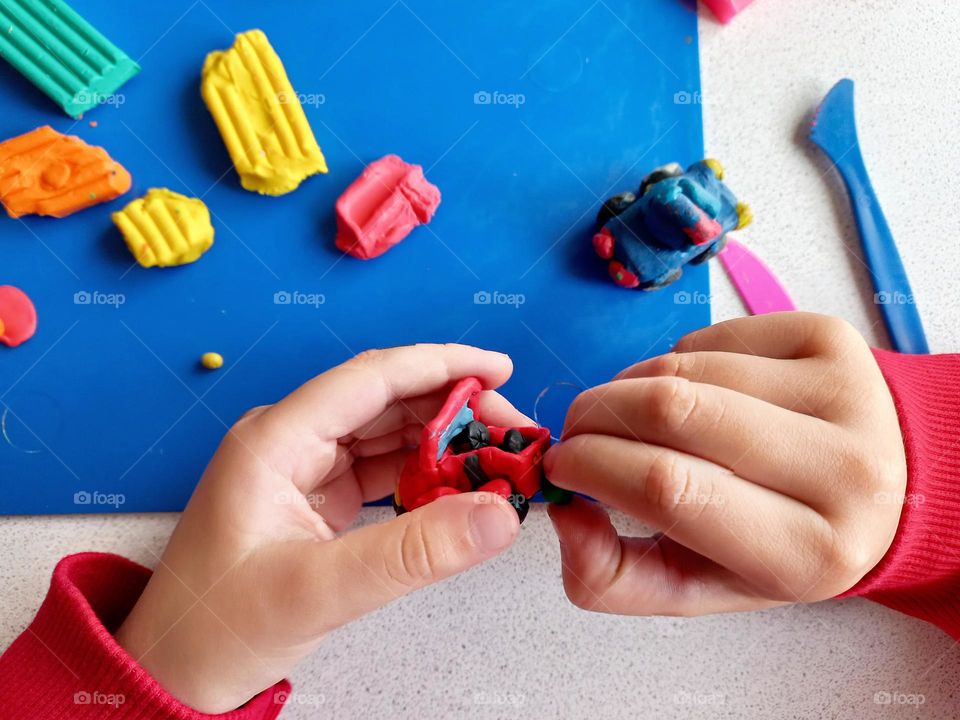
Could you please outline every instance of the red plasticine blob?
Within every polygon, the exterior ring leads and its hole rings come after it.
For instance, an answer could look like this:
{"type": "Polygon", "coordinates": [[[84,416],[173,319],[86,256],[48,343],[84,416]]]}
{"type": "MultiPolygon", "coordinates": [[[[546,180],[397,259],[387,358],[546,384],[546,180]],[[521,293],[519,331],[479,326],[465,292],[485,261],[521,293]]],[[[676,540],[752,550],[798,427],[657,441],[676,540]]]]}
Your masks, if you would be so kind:
{"type": "Polygon", "coordinates": [[[410,456],[401,472],[394,498],[395,509],[398,514],[415,509],[443,496],[473,491],[483,491],[497,494],[511,502],[517,510],[521,523],[529,508],[529,499],[541,489],[543,455],[550,443],[549,429],[534,426],[517,428],[505,428],[485,425],[479,415],[478,401],[482,386],[478,378],[466,378],[456,384],[438,415],[424,426],[418,453],[410,456]]]}
{"type": "Polygon", "coordinates": [[[396,155],[387,155],[369,165],[338,199],[336,209],[338,230],[335,244],[340,250],[357,258],[366,260],[379,256],[401,241],[418,225],[429,223],[441,200],[440,190],[426,179],[421,166],[408,164],[396,155]]]}
{"type": "Polygon", "coordinates": [[[0,286],[0,342],[14,348],[30,339],[35,334],[37,326],[37,314],[31,299],[21,290],[12,286],[0,286]]]}

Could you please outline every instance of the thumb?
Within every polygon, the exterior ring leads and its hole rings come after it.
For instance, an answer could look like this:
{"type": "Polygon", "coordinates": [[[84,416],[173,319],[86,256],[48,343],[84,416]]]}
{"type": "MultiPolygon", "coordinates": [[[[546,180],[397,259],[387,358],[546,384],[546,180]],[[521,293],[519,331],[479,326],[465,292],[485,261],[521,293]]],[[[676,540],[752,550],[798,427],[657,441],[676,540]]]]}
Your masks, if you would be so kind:
{"type": "Polygon", "coordinates": [[[519,521],[515,509],[499,496],[488,493],[467,493],[444,497],[388,522],[362,528],[318,546],[312,566],[320,569],[313,596],[319,604],[316,616],[322,625],[317,632],[326,632],[349,622],[413,591],[452,576],[496,555],[512,544],[519,530],[519,521]]]}
{"type": "Polygon", "coordinates": [[[630,615],[695,615],[770,607],[775,604],[754,595],[734,573],[664,536],[644,537],[620,537],[605,510],[595,503],[576,496],[569,505],[551,505],[549,512],[560,541],[564,589],[572,603],[584,609],[600,612],[630,615]]]}
{"type": "Polygon", "coordinates": [[[621,540],[606,511],[597,504],[580,497],[575,497],[568,505],[550,505],[549,514],[560,543],[562,575],[565,592],[573,604],[584,609],[610,612],[605,597],[616,580],[627,566],[623,565],[624,550],[621,540]]]}

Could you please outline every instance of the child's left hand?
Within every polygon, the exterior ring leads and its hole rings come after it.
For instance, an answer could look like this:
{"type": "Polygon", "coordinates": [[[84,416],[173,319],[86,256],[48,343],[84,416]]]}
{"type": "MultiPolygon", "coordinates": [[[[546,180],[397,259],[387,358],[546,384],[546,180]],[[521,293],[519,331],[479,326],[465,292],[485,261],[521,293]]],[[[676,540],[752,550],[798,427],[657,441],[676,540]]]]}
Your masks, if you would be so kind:
{"type": "Polygon", "coordinates": [[[586,609],[625,614],[689,615],[754,609],[830,598],[851,588],[883,557],[895,535],[906,488],[905,450],[891,393],[864,339],[847,322],[811,313],[782,313],[733,320],[699,330],[681,340],[674,352],[627,368],[611,382],[583,392],[569,409],[562,441],[545,455],[546,475],[558,486],[590,496],[625,511],[662,532],[653,538],[620,537],[603,508],[580,498],[549,510],[560,539],[565,588],[572,601],[586,609]]]}
{"type": "MultiPolygon", "coordinates": [[[[117,640],[167,690],[186,704],[207,713],[228,712],[281,679],[320,642],[324,634],[414,590],[455,574],[499,553],[513,542],[520,525],[514,508],[494,495],[472,493],[446,497],[396,519],[338,536],[354,519],[363,502],[391,495],[400,470],[424,423],[439,411],[451,383],[473,375],[493,389],[508,379],[512,369],[508,356],[459,345],[423,345],[365,353],[315,378],[277,404],[251,410],[228,433],[194,493],[147,588],[117,633],[117,640]]],[[[508,427],[525,419],[495,392],[481,395],[485,416],[508,427]]]]}

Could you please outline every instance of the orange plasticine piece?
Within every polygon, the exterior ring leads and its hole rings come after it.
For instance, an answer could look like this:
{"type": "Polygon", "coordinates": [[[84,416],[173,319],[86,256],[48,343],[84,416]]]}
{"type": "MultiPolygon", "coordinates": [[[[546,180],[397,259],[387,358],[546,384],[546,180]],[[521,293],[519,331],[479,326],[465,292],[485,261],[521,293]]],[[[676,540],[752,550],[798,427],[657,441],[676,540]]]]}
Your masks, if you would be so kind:
{"type": "Polygon", "coordinates": [[[44,215],[61,218],[88,207],[114,199],[131,189],[131,177],[125,168],[113,160],[103,148],[88,145],[78,137],[63,135],[46,125],[25,134],[0,143],[0,201],[10,216],[16,218],[30,214],[44,215]]]}

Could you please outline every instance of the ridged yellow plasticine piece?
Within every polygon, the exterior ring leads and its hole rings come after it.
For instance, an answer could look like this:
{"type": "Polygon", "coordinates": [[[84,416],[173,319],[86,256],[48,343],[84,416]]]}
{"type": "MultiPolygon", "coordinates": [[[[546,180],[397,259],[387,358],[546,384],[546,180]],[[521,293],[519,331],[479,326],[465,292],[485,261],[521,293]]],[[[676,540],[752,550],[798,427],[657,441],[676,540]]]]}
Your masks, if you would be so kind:
{"type": "Polygon", "coordinates": [[[296,189],[304,179],[314,174],[327,172],[326,162],[305,115],[299,97],[290,84],[284,67],[263,32],[255,29],[239,34],[230,50],[210,52],[204,63],[201,86],[202,96],[218,127],[245,189],[268,195],[281,195],[296,189]]]}
{"type": "Polygon", "coordinates": [[[209,211],[201,200],[184,196],[166,189],[153,188],[143,197],[131,202],[122,210],[112,214],[113,221],[121,232],[128,247],[138,263],[144,267],[167,267],[192,263],[201,257],[213,244],[214,230],[211,224],[209,211]]]}

